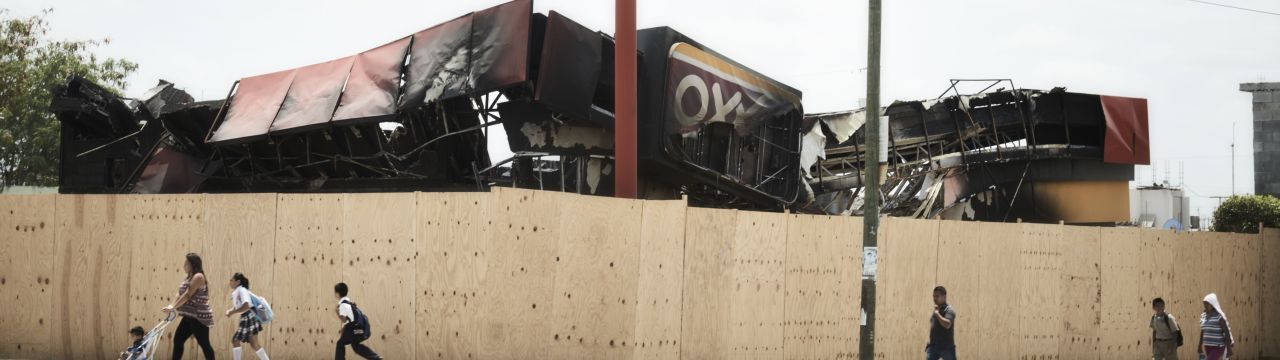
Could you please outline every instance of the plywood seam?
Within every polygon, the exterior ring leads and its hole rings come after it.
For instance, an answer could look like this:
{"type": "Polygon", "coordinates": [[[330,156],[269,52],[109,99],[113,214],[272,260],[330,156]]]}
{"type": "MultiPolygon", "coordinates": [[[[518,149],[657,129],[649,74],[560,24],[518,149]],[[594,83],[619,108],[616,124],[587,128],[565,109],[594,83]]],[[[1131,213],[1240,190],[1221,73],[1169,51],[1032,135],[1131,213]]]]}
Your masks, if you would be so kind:
{"type": "MultiPolygon", "coordinates": [[[[409,292],[412,305],[409,310],[410,320],[405,326],[411,328],[403,333],[410,334],[410,342],[408,349],[411,358],[416,359],[417,342],[418,332],[418,323],[417,319],[419,302],[416,299],[418,288],[417,275],[417,268],[418,256],[412,256],[407,267],[410,274],[410,278],[407,285],[412,288],[409,292]]],[[[409,248],[412,253],[416,254],[420,245],[416,242],[418,235],[417,231],[419,227],[418,223],[419,219],[419,200],[418,191],[409,193],[412,197],[413,211],[409,218],[411,219],[409,234],[411,247],[409,248]]],[[[409,258],[409,252],[404,255],[409,258]]],[[[337,110],[337,105],[335,105],[335,113],[337,110]]]]}
{"type": "Polygon", "coordinates": [[[787,262],[790,247],[787,240],[790,235],[790,231],[789,227],[791,214],[787,213],[781,217],[783,221],[783,227],[782,232],[783,236],[781,240],[783,244],[783,252],[781,256],[782,284],[781,283],[782,291],[781,312],[780,323],[777,325],[781,327],[781,335],[780,344],[783,346],[779,355],[785,358],[786,352],[787,325],[785,325],[787,320],[786,304],[787,294],[787,262]]]}
{"type": "MultiPolygon", "coordinates": [[[[272,203],[273,208],[273,220],[270,228],[272,237],[271,242],[272,249],[271,262],[271,294],[274,298],[279,293],[274,290],[277,285],[276,276],[276,262],[278,258],[278,231],[275,231],[279,225],[279,221],[280,197],[278,193],[271,193],[272,203]]],[[[268,333],[268,341],[266,345],[272,345],[276,338],[275,333],[271,328],[265,329],[268,333]]],[[[210,220],[206,217],[206,221],[210,220]]]]}
{"type": "MultiPolygon", "coordinates": [[[[688,295],[685,289],[686,283],[689,276],[689,271],[690,265],[686,262],[682,262],[681,276],[680,283],[681,288],[680,315],[680,332],[678,337],[681,341],[679,347],[677,347],[678,354],[677,358],[683,359],[684,353],[683,349],[687,344],[685,338],[686,328],[683,320],[686,312],[685,305],[686,301],[685,299],[688,295]]],[[[680,235],[684,238],[681,248],[681,255],[684,260],[688,260],[687,251],[688,253],[689,209],[687,197],[683,206],[685,210],[684,221],[684,228],[680,235]]]]}

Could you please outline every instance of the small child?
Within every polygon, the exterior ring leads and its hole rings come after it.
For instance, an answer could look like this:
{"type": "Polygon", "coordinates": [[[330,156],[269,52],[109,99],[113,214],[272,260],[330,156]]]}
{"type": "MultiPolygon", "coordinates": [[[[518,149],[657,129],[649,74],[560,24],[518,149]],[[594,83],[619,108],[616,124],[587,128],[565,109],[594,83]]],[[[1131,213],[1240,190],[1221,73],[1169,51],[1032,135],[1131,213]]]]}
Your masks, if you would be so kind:
{"type": "Polygon", "coordinates": [[[138,325],[129,330],[130,337],[132,341],[132,345],[120,354],[119,359],[122,360],[142,360],[144,355],[143,352],[143,339],[146,333],[144,329],[138,325]]]}
{"type": "Polygon", "coordinates": [[[1150,321],[1150,327],[1152,330],[1152,343],[1153,360],[1177,360],[1177,349],[1180,345],[1181,331],[1175,317],[1165,311],[1166,306],[1165,301],[1158,297],[1152,300],[1152,305],[1154,314],[1150,321]]]}
{"type": "Polygon", "coordinates": [[[354,333],[356,326],[356,316],[352,306],[356,305],[347,297],[349,290],[347,284],[340,282],[334,286],[335,296],[339,299],[339,303],[336,312],[338,318],[342,324],[342,328],[340,332],[340,337],[337,343],[335,358],[337,360],[345,360],[345,348],[349,345],[354,351],[358,355],[366,359],[375,360],[381,360],[380,356],[366,345],[362,344],[364,338],[354,333]]]}
{"type": "Polygon", "coordinates": [[[232,338],[232,352],[234,360],[242,360],[242,343],[249,343],[259,360],[269,360],[266,350],[258,341],[257,335],[262,331],[261,321],[256,314],[252,302],[255,295],[249,290],[250,282],[244,274],[238,272],[233,274],[228,283],[229,287],[233,290],[231,295],[233,308],[224,312],[225,316],[229,317],[240,314],[239,324],[232,338]]]}

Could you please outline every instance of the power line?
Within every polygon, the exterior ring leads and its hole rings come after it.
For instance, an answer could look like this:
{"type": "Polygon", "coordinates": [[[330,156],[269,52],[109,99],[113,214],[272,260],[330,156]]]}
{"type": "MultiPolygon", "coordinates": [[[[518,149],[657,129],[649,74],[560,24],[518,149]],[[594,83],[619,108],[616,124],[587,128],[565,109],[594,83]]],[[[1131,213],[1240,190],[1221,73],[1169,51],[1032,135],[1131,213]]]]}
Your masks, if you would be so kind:
{"type": "Polygon", "coordinates": [[[1271,15],[1280,16],[1280,13],[1271,12],[1260,10],[1247,8],[1224,4],[1211,2],[1200,0],[1188,0],[1188,1],[1210,5],[1223,7],[1246,11],[1254,12],[1258,13],[1271,15]]]}

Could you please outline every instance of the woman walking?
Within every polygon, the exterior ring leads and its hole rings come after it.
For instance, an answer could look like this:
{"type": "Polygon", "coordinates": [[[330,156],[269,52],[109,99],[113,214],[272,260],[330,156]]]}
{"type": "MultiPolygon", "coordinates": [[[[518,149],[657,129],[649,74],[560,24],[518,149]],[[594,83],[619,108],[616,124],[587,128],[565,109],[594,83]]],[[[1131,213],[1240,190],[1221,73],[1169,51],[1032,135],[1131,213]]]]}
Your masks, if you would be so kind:
{"type": "Polygon", "coordinates": [[[209,339],[209,328],[213,326],[213,314],[209,302],[208,290],[205,276],[203,270],[203,261],[197,253],[188,253],[184,265],[186,277],[179,286],[177,298],[174,302],[163,309],[166,314],[176,311],[182,318],[174,335],[172,359],[180,360],[183,355],[185,343],[190,337],[194,336],[206,360],[215,360],[215,354],[209,339]]]}
{"type": "Polygon", "coordinates": [[[239,324],[232,338],[232,352],[234,360],[242,360],[241,344],[247,342],[254,351],[259,360],[269,360],[267,353],[260,345],[256,335],[262,331],[261,323],[253,308],[253,295],[249,289],[249,279],[241,273],[236,272],[229,281],[229,287],[233,290],[231,294],[232,308],[223,313],[228,317],[236,314],[240,314],[239,324]]]}
{"type": "Polygon", "coordinates": [[[1203,300],[1204,310],[1200,318],[1201,332],[1198,351],[1207,360],[1224,360],[1233,355],[1234,340],[1229,325],[1228,319],[1222,309],[1216,294],[1210,293],[1203,300]]]}

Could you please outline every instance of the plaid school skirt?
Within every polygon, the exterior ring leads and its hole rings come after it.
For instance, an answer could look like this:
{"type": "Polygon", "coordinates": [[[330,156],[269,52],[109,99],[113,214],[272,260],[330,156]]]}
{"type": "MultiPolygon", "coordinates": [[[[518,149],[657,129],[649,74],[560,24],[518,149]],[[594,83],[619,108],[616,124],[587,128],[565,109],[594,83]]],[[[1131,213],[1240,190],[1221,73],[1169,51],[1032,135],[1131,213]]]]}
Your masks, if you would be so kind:
{"type": "Polygon", "coordinates": [[[239,325],[233,336],[234,340],[242,342],[248,342],[250,338],[262,331],[262,327],[260,321],[252,314],[252,310],[241,314],[239,325]]]}

